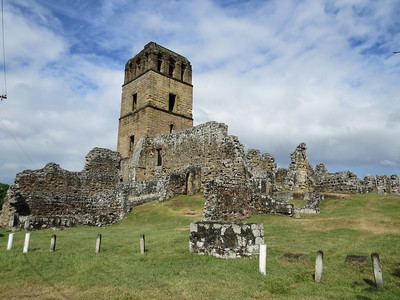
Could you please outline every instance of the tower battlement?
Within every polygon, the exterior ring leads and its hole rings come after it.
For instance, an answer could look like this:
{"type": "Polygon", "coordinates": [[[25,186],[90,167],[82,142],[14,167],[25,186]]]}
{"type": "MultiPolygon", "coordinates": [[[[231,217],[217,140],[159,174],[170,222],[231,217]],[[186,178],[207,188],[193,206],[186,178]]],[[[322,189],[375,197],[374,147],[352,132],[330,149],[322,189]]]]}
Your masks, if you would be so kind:
{"type": "Polygon", "coordinates": [[[119,123],[117,150],[123,158],[130,157],[138,140],[145,135],[153,137],[193,127],[192,109],[193,101],[192,71],[190,62],[184,57],[172,51],[153,42],[146,44],[142,51],[127,61],[125,68],[125,77],[122,89],[121,107],[119,123]]]}

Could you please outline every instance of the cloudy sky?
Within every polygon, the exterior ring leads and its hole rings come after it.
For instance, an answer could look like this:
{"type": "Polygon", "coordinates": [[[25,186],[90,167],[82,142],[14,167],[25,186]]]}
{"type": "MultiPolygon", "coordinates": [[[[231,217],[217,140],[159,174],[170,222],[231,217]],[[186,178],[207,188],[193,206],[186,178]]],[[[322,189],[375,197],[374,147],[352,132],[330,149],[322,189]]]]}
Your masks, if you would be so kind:
{"type": "MultiPolygon", "coordinates": [[[[48,162],[57,162],[65,169],[78,171],[83,168],[85,155],[95,146],[115,150],[124,64],[149,42],[154,41],[186,57],[191,61],[193,70],[195,125],[213,120],[228,124],[230,134],[238,136],[246,148],[255,148],[274,156],[279,167],[288,167],[290,154],[301,141],[307,144],[309,161],[314,166],[322,161],[330,172],[351,170],[361,178],[366,174],[400,174],[400,55],[391,52],[400,49],[400,0],[307,0],[219,0],[84,0],[3,0],[8,98],[0,103],[0,182],[12,184],[16,173],[26,169],[40,169],[48,162]]],[[[0,89],[4,89],[4,76],[0,76],[0,89]]]]}

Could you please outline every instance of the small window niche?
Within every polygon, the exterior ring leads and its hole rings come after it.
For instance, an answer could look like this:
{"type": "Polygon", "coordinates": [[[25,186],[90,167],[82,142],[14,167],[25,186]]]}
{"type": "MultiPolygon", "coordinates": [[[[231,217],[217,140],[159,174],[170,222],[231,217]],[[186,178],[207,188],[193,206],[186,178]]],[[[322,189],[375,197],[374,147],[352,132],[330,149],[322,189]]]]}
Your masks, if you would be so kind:
{"type": "Polygon", "coordinates": [[[171,59],[169,62],[168,75],[171,77],[173,77],[174,72],[175,68],[175,61],[171,59]]]}
{"type": "Polygon", "coordinates": [[[162,58],[161,54],[159,54],[157,60],[157,71],[160,72],[161,72],[162,64],[162,58]]]}
{"type": "Polygon", "coordinates": [[[130,135],[129,147],[129,151],[132,152],[133,152],[134,149],[135,137],[133,134],[131,137],[130,135]]]}
{"type": "Polygon", "coordinates": [[[169,95],[169,102],[168,109],[169,111],[173,111],[175,106],[176,99],[176,95],[171,93],[169,95]]]}
{"type": "Polygon", "coordinates": [[[161,148],[157,148],[159,149],[156,149],[157,155],[157,166],[162,166],[162,157],[161,153],[162,149],[161,148]]]}
{"type": "Polygon", "coordinates": [[[170,124],[169,127],[169,133],[173,133],[174,131],[174,124],[170,124]]]}
{"type": "Polygon", "coordinates": [[[132,95],[132,111],[135,111],[137,108],[137,93],[136,93],[132,95]]]}

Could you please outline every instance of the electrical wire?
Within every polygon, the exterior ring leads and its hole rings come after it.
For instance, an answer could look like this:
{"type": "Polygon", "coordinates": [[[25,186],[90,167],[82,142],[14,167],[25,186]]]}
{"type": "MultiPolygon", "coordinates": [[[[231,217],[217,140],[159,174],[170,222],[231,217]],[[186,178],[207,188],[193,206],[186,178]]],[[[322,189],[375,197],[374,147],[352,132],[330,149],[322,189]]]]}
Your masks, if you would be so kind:
{"type": "Polygon", "coordinates": [[[4,17],[3,0],[1,0],[1,10],[2,28],[2,41],[3,59],[3,65],[4,83],[4,93],[0,95],[0,100],[7,99],[7,87],[6,68],[5,49],[5,42],[4,23],[4,17]]]}

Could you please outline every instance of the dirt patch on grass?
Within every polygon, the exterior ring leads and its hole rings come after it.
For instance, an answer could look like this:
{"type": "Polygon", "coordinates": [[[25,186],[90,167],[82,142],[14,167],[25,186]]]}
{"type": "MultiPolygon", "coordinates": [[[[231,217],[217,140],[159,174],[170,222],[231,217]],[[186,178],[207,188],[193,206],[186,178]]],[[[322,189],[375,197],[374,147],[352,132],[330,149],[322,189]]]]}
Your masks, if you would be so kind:
{"type": "Polygon", "coordinates": [[[375,234],[395,233],[399,233],[399,228],[400,222],[395,222],[389,218],[363,218],[359,220],[358,219],[357,225],[358,229],[371,232],[375,234]]]}

